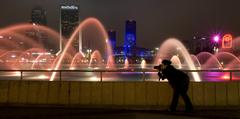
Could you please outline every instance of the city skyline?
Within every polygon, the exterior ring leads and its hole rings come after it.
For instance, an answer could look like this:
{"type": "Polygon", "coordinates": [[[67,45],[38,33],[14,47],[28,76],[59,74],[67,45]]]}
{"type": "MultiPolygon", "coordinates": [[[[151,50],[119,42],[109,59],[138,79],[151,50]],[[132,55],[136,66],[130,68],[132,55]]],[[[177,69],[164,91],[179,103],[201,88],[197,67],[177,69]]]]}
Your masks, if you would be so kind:
{"type": "MultiPolygon", "coordinates": [[[[167,38],[174,37],[184,40],[191,40],[196,33],[209,35],[220,32],[227,32],[231,33],[236,37],[240,31],[239,24],[240,19],[236,13],[238,1],[219,1],[215,0],[209,1],[189,1],[191,0],[178,1],[174,0],[170,1],[160,0],[161,1],[154,0],[148,1],[144,0],[136,1],[114,1],[105,0],[100,2],[95,0],[90,1],[82,0],[77,0],[73,1],[67,1],[71,4],[75,4],[79,5],[79,12],[81,21],[89,17],[96,17],[104,24],[107,30],[114,29],[117,33],[117,45],[123,45],[124,40],[125,20],[132,19],[137,22],[137,46],[151,48],[158,46],[167,38]],[[150,38],[151,42],[148,42],[150,38]]],[[[50,1],[36,1],[24,0],[19,3],[14,0],[10,0],[1,4],[1,10],[0,14],[1,18],[0,25],[1,28],[11,25],[25,22],[29,22],[31,10],[36,6],[41,5],[47,12],[47,16],[48,26],[59,32],[59,10],[61,4],[65,4],[67,2],[54,0],[50,1]],[[10,5],[15,9],[8,10],[10,5]]]]}

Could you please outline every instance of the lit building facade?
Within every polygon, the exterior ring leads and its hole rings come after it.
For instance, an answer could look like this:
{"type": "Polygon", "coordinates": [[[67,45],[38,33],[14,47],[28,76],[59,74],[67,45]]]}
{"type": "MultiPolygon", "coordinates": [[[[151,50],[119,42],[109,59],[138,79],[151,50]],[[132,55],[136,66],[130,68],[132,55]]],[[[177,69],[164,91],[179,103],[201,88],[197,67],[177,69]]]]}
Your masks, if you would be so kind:
{"type": "Polygon", "coordinates": [[[31,22],[39,25],[47,25],[47,19],[46,14],[47,14],[45,10],[40,6],[37,6],[33,8],[31,12],[31,22]]]}
{"type": "MultiPolygon", "coordinates": [[[[75,5],[61,5],[60,8],[60,39],[61,37],[60,44],[60,50],[62,51],[64,48],[64,44],[62,36],[63,37],[67,39],[70,38],[71,35],[77,26],[78,26],[79,22],[79,7],[75,5]]],[[[74,40],[72,45],[76,50],[77,52],[79,49],[79,37],[76,37],[78,38],[74,40]]]]}
{"type": "Polygon", "coordinates": [[[113,50],[116,48],[116,31],[112,30],[109,30],[108,33],[110,43],[113,50]]]}
{"type": "Polygon", "coordinates": [[[154,59],[155,54],[154,50],[138,47],[137,48],[136,41],[136,21],[132,20],[127,20],[125,26],[125,34],[124,45],[122,46],[116,46],[116,32],[111,30],[111,31],[108,32],[109,38],[111,42],[112,48],[113,46],[113,51],[115,59],[115,63],[119,64],[123,64],[125,63],[125,59],[128,59],[129,64],[139,64],[141,63],[143,59],[149,63],[153,62],[153,57],[154,59]]]}
{"type": "Polygon", "coordinates": [[[187,50],[192,54],[197,54],[203,51],[208,52],[213,52],[212,50],[215,44],[211,41],[210,37],[206,35],[202,35],[196,34],[198,35],[194,35],[194,36],[190,42],[186,43],[183,43],[187,46],[185,47],[190,49],[187,50]]]}
{"type": "Polygon", "coordinates": [[[134,55],[135,54],[136,44],[136,21],[132,20],[128,20],[126,21],[125,32],[125,36],[124,45],[124,49],[125,57],[130,57],[134,55]]]}
{"type": "Polygon", "coordinates": [[[37,43],[42,44],[47,52],[51,52],[54,53],[54,49],[58,50],[56,49],[58,48],[54,48],[49,42],[49,39],[47,33],[40,28],[40,26],[47,26],[47,13],[45,9],[40,6],[38,6],[34,7],[31,11],[30,17],[30,21],[33,26],[33,29],[30,29],[26,31],[26,35],[37,43]]]}

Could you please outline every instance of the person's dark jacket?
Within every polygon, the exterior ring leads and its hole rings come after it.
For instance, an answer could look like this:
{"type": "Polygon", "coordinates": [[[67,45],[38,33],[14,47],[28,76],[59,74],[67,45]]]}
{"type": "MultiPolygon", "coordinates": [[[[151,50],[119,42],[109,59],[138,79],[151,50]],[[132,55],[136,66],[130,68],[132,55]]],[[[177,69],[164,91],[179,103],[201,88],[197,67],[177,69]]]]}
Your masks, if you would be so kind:
{"type": "Polygon", "coordinates": [[[189,81],[189,76],[185,73],[182,71],[175,68],[171,65],[167,66],[163,71],[162,69],[162,78],[164,81],[164,78],[167,78],[170,85],[174,88],[183,88],[188,87],[189,81]]]}

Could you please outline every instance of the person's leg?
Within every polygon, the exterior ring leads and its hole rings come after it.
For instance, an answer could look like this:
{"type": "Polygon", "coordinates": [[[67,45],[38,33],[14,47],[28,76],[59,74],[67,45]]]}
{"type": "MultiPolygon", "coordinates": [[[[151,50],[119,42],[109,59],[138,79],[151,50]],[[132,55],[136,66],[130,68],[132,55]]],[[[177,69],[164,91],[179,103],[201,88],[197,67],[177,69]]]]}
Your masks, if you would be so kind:
{"type": "Polygon", "coordinates": [[[193,106],[189,97],[187,93],[187,91],[181,91],[180,94],[182,97],[185,104],[185,110],[188,111],[192,111],[193,110],[193,106]]]}
{"type": "Polygon", "coordinates": [[[179,96],[180,95],[178,90],[174,89],[173,90],[173,95],[171,104],[169,109],[172,111],[176,111],[176,108],[178,104],[179,96]]]}

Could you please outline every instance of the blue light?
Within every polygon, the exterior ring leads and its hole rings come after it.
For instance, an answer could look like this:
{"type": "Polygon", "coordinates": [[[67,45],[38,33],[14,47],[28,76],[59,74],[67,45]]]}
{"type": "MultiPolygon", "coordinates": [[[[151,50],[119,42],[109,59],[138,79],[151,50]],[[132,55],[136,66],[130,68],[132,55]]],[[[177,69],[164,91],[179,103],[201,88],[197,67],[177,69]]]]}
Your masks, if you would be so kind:
{"type": "Polygon", "coordinates": [[[125,36],[124,45],[124,49],[125,57],[129,56],[134,55],[134,52],[133,51],[136,46],[136,21],[132,20],[127,20],[126,23],[125,36]]]}

